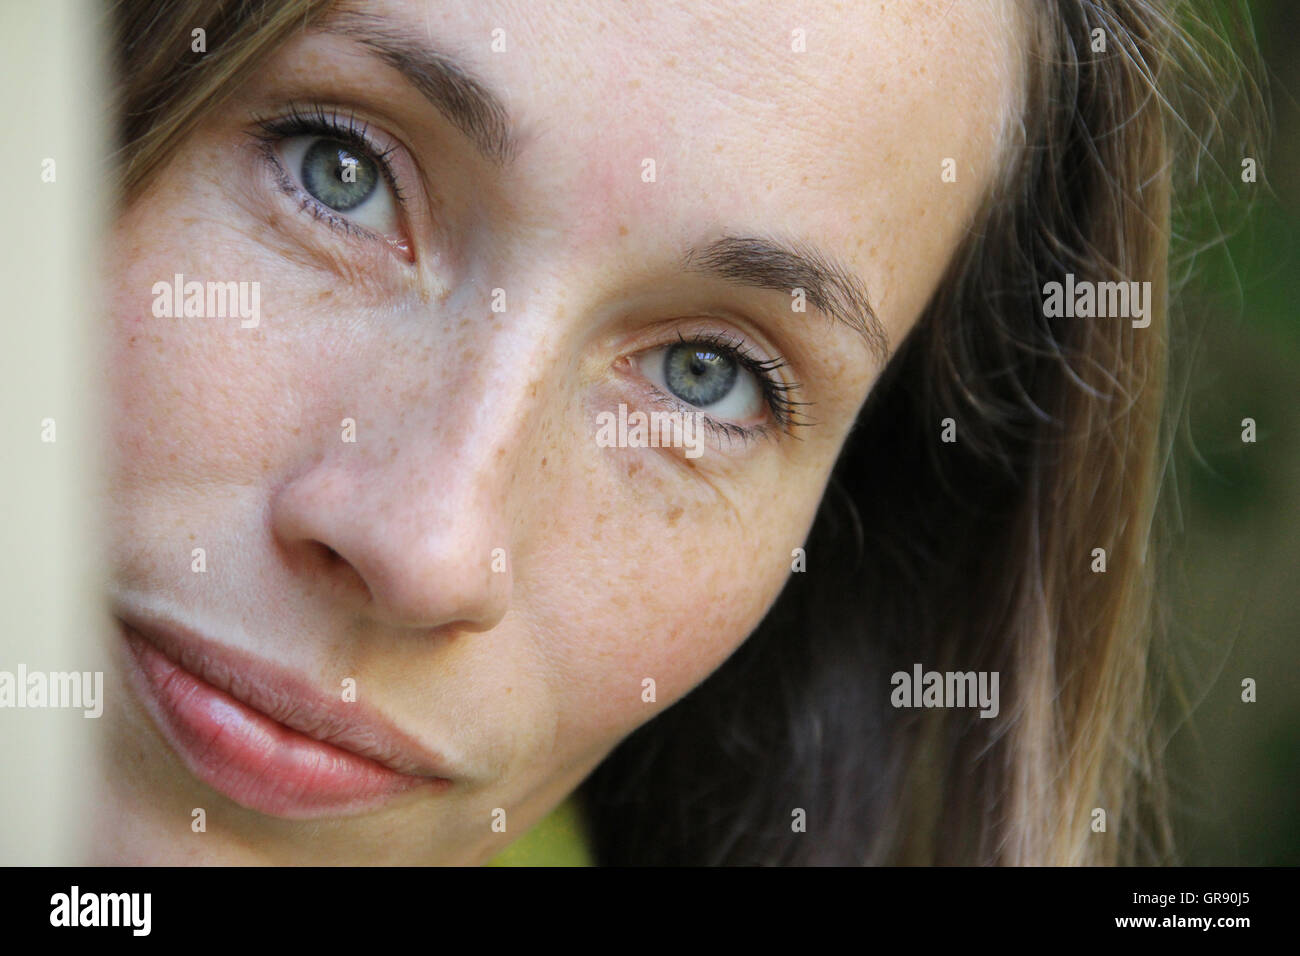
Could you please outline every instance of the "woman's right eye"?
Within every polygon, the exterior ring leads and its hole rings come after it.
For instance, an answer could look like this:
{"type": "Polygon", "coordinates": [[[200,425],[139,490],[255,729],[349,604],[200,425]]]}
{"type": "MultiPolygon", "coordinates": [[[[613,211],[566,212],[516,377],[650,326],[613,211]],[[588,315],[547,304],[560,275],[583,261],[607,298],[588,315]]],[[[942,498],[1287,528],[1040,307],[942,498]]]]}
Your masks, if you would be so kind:
{"type": "Polygon", "coordinates": [[[313,199],[334,213],[364,228],[383,235],[394,235],[400,231],[397,202],[380,160],[368,151],[341,139],[319,135],[296,135],[283,138],[276,147],[282,166],[295,185],[313,199]]]}

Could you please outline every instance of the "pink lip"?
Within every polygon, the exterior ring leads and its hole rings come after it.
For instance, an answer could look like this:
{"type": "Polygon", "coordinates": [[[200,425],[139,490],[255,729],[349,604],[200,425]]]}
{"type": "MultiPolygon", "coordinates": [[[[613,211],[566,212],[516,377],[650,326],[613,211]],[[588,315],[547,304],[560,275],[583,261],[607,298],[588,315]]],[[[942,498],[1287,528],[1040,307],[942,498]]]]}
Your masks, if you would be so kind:
{"type": "Polygon", "coordinates": [[[453,782],[439,774],[438,759],[358,702],[348,702],[321,692],[303,679],[244,652],[222,646],[180,627],[155,621],[122,620],[123,633],[136,665],[130,679],[164,736],[194,775],[242,806],[281,818],[306,819],[362,813],[383,804],[392,796],[422,786],[441,793],[453,782]]]}

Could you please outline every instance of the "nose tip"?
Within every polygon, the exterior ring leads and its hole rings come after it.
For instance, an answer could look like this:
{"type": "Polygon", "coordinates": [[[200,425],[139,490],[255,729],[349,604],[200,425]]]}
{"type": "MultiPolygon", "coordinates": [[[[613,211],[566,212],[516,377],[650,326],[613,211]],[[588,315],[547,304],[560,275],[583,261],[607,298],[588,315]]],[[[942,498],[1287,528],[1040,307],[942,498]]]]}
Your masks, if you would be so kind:
{"type": "Polygon", "coordinates": [[[407,558],[364,548],[351,548],[352,557],[339,556],[364,583],[370,601],[363,611],[372,620],[391,627],[412,630],[432,630],[448,628],[472,632],[488,631],[496,627],[505,615],[509,602],[510,584],[507,573],[496,573],[491,570],[486,549],[447,546],[447,537],[434,531],[428,540],[405,550],[407,558]]]}
{"type": "Polygon", "coordinates": [[[501,537],[490,530],[498,523],[484,496],[471,490],[458,501],[430,494],[396,495],[380,480],[323,465],[290,482],[273,496],[271,511],[272,531],[297,574],[327,585],[329,599],[349,606],[352,611],[386,626],[410,630],[456,629],[479,633],[496,627],[508,610],[513,581],[501,537]]]}

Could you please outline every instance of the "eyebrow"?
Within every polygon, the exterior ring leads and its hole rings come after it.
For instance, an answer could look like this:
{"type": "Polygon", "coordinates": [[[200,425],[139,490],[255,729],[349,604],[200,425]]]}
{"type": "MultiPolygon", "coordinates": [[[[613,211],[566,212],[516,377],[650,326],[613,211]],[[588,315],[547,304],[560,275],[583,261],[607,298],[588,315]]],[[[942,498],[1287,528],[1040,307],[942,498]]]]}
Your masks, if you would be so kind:
{"type": "Polygon", "coordinates": [[[508,164],[519,148],[504,100],[473,75],[463,62],[453,56],[392,29],[383,17],[346,8],[335,10],[320,22],[319,29],[323,32],[348,38],[359,43],[402,75],[488,159],[498,165],[508,164]]]}
{"type": "MultiPolygon", "coordinates": [[[[726,236],[700,248],[688,250],[683,261],[683,270],[714,276],[732,284],[789,293],[801,288],[813,307],[859,333],[882,365],[888,361],[891,353],[888,336],[872,305],[864,282],[852,271],[807,243],[760,236],[726,236]]],[[[320,22],[322,32],[343,36],[361,44],[402,75],[488,159],[498,165],[509,164],[519,149],[505,101],[471,73],[464,63],[449,54],[392,29],[385,17],[339,6],[320,22]]]]}
{"type": "Polygon", "coordinates": [[[888,336],[870,301],[865,283],[854,272],[839,264],[827,254],[806,243],[759,236],[728,236],[687,252],[683,262],[684,270],[713,276],[734,284],[791,294],[802,288],[807,301],[820,311],[859,333],[882,365],[888,361],[890,350],[888,336]]]}

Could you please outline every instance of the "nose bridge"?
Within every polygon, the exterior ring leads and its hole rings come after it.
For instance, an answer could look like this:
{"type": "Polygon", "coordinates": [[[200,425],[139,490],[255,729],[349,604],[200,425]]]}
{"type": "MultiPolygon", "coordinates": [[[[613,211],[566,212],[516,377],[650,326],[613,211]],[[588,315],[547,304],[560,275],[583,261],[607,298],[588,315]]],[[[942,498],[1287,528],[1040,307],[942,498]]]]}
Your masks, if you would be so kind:
{"type": "Polygon", "coordinates": [[[484,508],[508,522],[511,518],[514,481],[522,464],[531,454],[549,411],[546,370],[555,365],[543,322],[521,320],[511,328],[500,314],[476,320],[481,328],[465,328],[437,343],[437,355],[426,380],[399,400],[400,407],[383,406],[376,419],[382,445],[371,467],[396,469],[394,480],[405,485],[420,504],[446,520],[484,508]]]}
{"type": "Polygon", "coordinates": [[[536,489],[520,487],[550,406],[544,372],[554,361],[545,322],[522,318],[511,328],[498,314],[477,329],[464,322],[449,335],[439,333],[426,376],[408,351],[386,381],[365,384],[341,423],[342,439],[275,496],[272,517],[278,537],[301,552],[324,550],[329,562],[307,561],[303,567],[360,580],[369,598],[367,613],[389,625],[433,629],[453,623],[466,630],[487,630],[498,622],[508,607],[513,579],[513,544],[536,489]]]}

